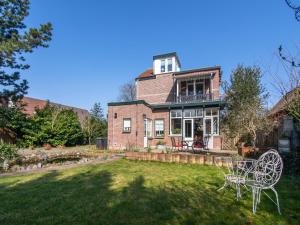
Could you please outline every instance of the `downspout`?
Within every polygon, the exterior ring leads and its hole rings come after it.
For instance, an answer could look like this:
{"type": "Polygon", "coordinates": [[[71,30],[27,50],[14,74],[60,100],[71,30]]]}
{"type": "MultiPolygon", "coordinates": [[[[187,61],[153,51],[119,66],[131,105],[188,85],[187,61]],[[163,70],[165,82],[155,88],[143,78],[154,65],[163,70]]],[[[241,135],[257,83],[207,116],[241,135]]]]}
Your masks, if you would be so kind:
{"type": "Polygon", "coordinates": [[[138,105],[136,102],[136,125],[135,140],[135,148],[137,148],[137,143],[138,129],[138,105]]]}
{"type": "Polygon", "coordinates": [[[114,145],[114,118],[115,120],[114,115],[114,107],[112,107],[112,116],[111,114],[112,118],[112,148],[114,145]]]}
{"type": "Polygon", "coordinates": [[[183,126],[183,116],[184,110],[184,106],[182,106],[182,127],[181,131],[182,135],[182,142],[183,140],[183,129],[184,131],[183,126]]]}

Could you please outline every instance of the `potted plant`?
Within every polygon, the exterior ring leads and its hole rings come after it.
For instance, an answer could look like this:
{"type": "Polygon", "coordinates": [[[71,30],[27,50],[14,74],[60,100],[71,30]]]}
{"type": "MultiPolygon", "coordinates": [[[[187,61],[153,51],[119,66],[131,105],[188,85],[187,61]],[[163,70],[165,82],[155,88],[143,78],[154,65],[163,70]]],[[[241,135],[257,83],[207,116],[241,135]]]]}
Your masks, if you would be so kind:
{"type": "Polygon", "coordinates": [[[165,148],[165,142],[164,142],[160,140],[156,143],[156,146],[158,150],[163,150],[161,151],[165,150],[166,146],[165,148]]]}
{"type": "Polygon", "coordinates": [[[181,129],[180,128],[176,128],[172,130],[174,131],[171,133],[176,134],[181,134],[181,129]]]}

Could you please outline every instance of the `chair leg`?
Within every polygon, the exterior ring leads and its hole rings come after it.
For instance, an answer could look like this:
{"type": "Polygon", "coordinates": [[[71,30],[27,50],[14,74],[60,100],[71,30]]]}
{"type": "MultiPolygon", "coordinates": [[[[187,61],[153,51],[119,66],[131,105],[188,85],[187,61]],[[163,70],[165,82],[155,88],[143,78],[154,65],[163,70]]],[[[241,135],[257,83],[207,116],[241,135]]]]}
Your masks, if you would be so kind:
{"type": "Polygon", "coordinates": [[[253,214],[257,213],[256,212],[257,207],[258,203],[258,201],[260,189],[256,187],[252,187],[253,203],[253,214]]]}
{"type": "Polygon", "coordinates": [[[223,189],[228,186],[228,184],[226,178],[225,179],[223,186],[216,191],[219,191],[223,189]]]}
{"type": "Polygon", "coordinates": [[[240,188],[240,186],[237,182],[236,184],[236,188],[237,194],[236,192],[237,197],[236,195],[238,201],[241,197],[240,188]]]}
{"type": "Polygon", "coordinates": [[[278,194],[276,190],[275,191],[274,187],[271,187],[271,190],[275,193],[277,205],[278,213],[281,215],[280,207],[279,202],[278,194]]]}

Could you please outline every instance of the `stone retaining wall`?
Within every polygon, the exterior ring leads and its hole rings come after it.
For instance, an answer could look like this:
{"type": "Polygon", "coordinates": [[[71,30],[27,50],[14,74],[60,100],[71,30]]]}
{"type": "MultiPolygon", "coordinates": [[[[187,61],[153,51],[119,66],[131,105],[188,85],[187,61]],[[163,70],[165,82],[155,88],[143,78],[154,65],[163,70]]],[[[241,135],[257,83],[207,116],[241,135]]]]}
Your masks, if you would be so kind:
{"type": "Polygon", "coordinates": [[[228,166],[228,161],[229,160],[225,160],[226,157],[228,159],[228,157],[213,155],[190,154],[186,154],[172,153],[171,154],[165,153],[157,153],[137,152],[125,152],[125,157],[130,160],[135,160],[154,161],[165,162],[184,163],[206,165],[228,166]]]}

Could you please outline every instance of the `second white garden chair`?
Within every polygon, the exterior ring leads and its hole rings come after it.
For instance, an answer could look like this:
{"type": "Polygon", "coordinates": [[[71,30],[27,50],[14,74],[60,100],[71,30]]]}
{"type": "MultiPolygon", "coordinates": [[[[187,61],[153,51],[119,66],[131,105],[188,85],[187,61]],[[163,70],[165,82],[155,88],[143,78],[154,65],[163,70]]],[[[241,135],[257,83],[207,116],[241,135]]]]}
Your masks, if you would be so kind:
{"type": "Polygon", "coordinates": [[[277,151],[272,149],[266,152],[262,155],[260,157],[257,161],[254,168],[253,173],[253,180],[246,180],[246,186],[252,187],[253,205],[253,213],[256,214],[257,205],[260,203],[262,191],[277,207],[279,215],[281,214],[279,202],[278,194],[274,187],[279,180],[281,176],[283,168],[283,163],[282,159],[277,151]],[[273,191],[276,198],[275,202],[266,192],[268,189],[273,191]]]}

